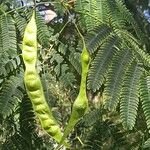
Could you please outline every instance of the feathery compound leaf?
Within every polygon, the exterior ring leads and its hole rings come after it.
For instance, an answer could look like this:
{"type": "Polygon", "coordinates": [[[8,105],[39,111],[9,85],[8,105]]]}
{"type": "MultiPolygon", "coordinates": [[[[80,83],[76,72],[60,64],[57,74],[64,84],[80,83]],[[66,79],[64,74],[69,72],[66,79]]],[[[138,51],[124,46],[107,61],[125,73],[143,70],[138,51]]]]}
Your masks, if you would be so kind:
{"type": "Polygon", "coordinates": [[[16,67],[17,64],[15,63],[14,59],[17,55],[17,50],[16,35],[16,31],[14,22],[11,16],[9,15],[1,15],[0,18],[0,61],[1,59],[0,66],[0,75],[4,75],[5,76],[16,67]]]}
{"type": "Polygon", "coordinates": [[[105,6],[106,0],[96,0],[97,4],[96,2],[97,10],[98,15],[97,13],[97,18],[103,22],[106,22],[107,15],[108,13],[105,6]]]}
{"type": "Polygon", "coordinates": [[[35,116],[32,106],[31,102],[28,97],[29,96],[25,95],[24,96],[21,102],[20,107],[20,115],[19,119],[20,123],[20,128],[21,132],[25,135],[26,134],[31,134],[35,128],[35,116]]]}
{"type": "Polygon", "coordinates": [[[15,18],[16,26],[17,28],[20,33],[21,37],[23,37],[25,28],[27,23],[25,18],[23,17],[19,14],[15,14],[14,20],[15,18]]]}
{"type": "Polygon", "coordinates": [[[106,24],[101,24],[101,25],[97,27],[88,35],[87,34],[87,39],[86,41],[88,50],[93,53],[102,43],[110,34],[111,32],[110,26],[109,28],[106,24]]]}
{"type": "Polygon", "coordinates": [[[133,16],[130,12],[126,7],[124,4],[123,0],[116,0],[117,4],[117,6],[121,15],[122,19],[127,23],[132,26],[132,27],[135,31],[139,39],[142,40],[142,39],[144,36],[144,35],[137,24],[133,16]]]}
{"type": "Polygon", "coordinates": [[[49,47],[49,44],[50,34],[48,29],[43,18],[42,17],[39,13],[40,12],[36,12],[36,17],[37,27],[37,31],[38,39],[41,45],[43,45],[45,47],[49,47]]]}
{"type": "Polygon", "coordinates": [[[15,25],[13,20],[11,16],[9,15],[2,15],[1,18],[1,32],[2,40],[3,52],[7,52],[10,57],[13,58],[11,57],[15,56],[17,47],[16,42],[16,34],[15,25]]]}
{"type": "Polygon", "coordinates": [[[88,134],[86,136],[86,140],[84,142],[84,146],[83,150],[115,150],[124,149],[127,144],[125,137],[125,133],[121,130],[120,125],[121,124],[116,124],[109,120],[101,121],[101,120],[97,118],[97,119],[93,125],[88,131],[88,134]]]}
{"type": "Polygon", "coordinates": [[[114,57],[112,62],[112,66],[111,66],[107,76],[105,87],[106,85],[106,87],[104,91],[105,107],[109,109],[110,110],[114,110],[116,107],[118,103],[120,95],[122,83],[124,77],[125,71],[127,67],[131,61],[132,59],[132,55],[130,51],[126,49],[121,49],[123,50],[119,50],[119,51],[114,57]]]}
{"type": "Polygon", "coordinates": [[[78,13],[79,12],[85,11],[86,5],[88,4],[88,0],[86,3],[86,0],[76,0],[75,5],[75,9],[78,13]]]}
{"type": "Polygon", "coordinates": [[[146,119],[148,128],[150,128],[150,76],[143,75],[140,80],[140,90],[139,88],[140,92],[140,97],[142,101],[142,105],[146,119]]]}
{"type": "Polygon", "coordinates": [[[66,73],[65,73],[60,76],[60,80],[63,84],[64,87],[69,87],[67,86],[72,87],[73,87],[76,80],[74,74],[69,72],[68,72],[66,73]]]}
{"type": "Polygon", "coordinates": [[[4,76],[3,77],[9,76],[9,73],[14,72],[19,66],[20,68],[20,65],[21,61],[19,56],[17,56],[11,59],[6,59],[8,60],[4,62],[0,62],[0,76],[4,76]]]}
{"type": "Polygon", "coordinates": [[[89,31],[100,24],[104,19],[105,14],[108,14],[106,13],[105,13],[105,9],[103,7],[103,1],[105,0],[77,0],[75,4],[75,10],[80,13],[80,18],[83,25],[86,26],[87,30],[89,31]]]}
{"type": "Polygon", "coordinates": [[[74,67],[79,74],[81,74],[81,66],[80,62],[81,64],[80,59],[80,53],[78,52],[72,52],[72,50],[69,56],[69,60],[70,62],[74,67]]]}
{"type": "Polygon", "coordinates": [[[114,52],[115,54],[116,48],[113,46],[118,43],[118,38],[115,36],[110,36],[107,40],[100,48],[100,49],[97,54],[95,58],[91,64],[91,66],[88,77],[88,81],[87,83],[88,89],[90,89],[94,91],[94,92],[100,88],[104,80],[104,77],[112,60],[113,56],[114,52]]]}
{"type": "Polygon", "coordinates": [[[0,60],[1,58],[0,70],[2,70],[0,74],[4,76],[5,76],[9,73],[15,69],[20,65],[20,61],[17,61],[21,59],[19,57],[17,54],[17,50],[16,33],[15,25],[14,21],[10,15],[1,15],[0,18],[0,46],[0,60]]]}
{"type": "Polygon", "coordinates": [[[23,149],[24,150],[35,149],[34,147],[33,149],[32,143],[33,145],[33,140],[31,145],[31,143],[29,143],[30,138],[27,139],[24,135],[22,135],[18,132],[16,130],[15,135],[14,133],[11,137],[10,135],[3,144],[2,146],[2,150],[19,150],[23,149]]]}
{"type": "Polygon", "coordinates": [[[98,16],[99,12],[98,14],[97,4],[95,0],[87,0],[86,3],[87,4],[85,10],[85,14],[86,14],[84,19],[85,19],[87,29],[90,30],[94,28],[92,27],[95,27],[99,25],[101,23],[98,21],[99,17],[98,16]],[[88,15],[89,14],[91,15],[88,15]]]}
{"type": "Polygon", "coordinates": [[[109,23],[110,23],[112,27],[117,28],[124,28],[126,27],[125,20],[122,16],[122,14],[119,10],[117,5],[117,1],[115,0],[113,0],[109,1],[111,0],[106,0],[105,4],[105,8],[106,8],[108,14],[106,18],[108,24],[109,23]]]}
{"type": "Polygon", "coordinates": [[[123,2],[123,0],[116,0],[116,5],[118,9],[118,10],[121,14],[121,17],[127,22],[131,24],[135,23],[135,21],[132,15],[126,7],[123,2]]]}
{"type": "MultiPolygon", "coordinates": [[[[9,59],[7,63],[5,64],[4,64],[7,74],[9,74],[9,73],[14,71],[14,70],[18,68],[21,62],[20,57],[18,56],[14,57],[13,59],[9,59]]],[[[2,73],[3,73],[3,72],[2,71],[2,73]]],[[[1,74],[1,73],[0,72],[0,74],[1,74]]]]}
{"type": "Polygon", "coordinates": [[[7,61],[9,56],[7,52],[7,48],[6,51],[3,47],[3,36],[4,32],[2,32],[2,25],[3,21],[2,20],[3,16],[0,16],[0,57],[1,63],[4,62],[6,62],[7,61]]]}
{"type": "Polygon", "coordinates": [[[62,3],[63,3],[63,1],[57,0],[56,0],[52,2],[53,6],[54,6],[55,10],[57,13],[58,14],[62,14],[66,11],[65,8],[62,3]]]}
{"type": "Polygon", "coordinates": [[[135,20],[132,15],[129,11],[124,4],[124,1],[122,0],[110,0],[112,1],[107,0],[106,8],[108,12],[108,15],[112,25],[114,28],[118,28],[127,29],[129,24],[137,33],[138,36],[138,34],[142,36],[142,34],[137,25],[135,20]]]}
{"type": "Polygon", "coordinates": [[[1,45],[0,58],[2,58],[1,61],[6,62],[8,59],[8,57],[14,58],[12,57],[15,56],[17,51],[16,38],[16,32],[14,22],[11,16],[9,15],[1,15],[0,18],[0,43],[1,45]]]}
{"type": "Polygon", "coordinates": [[[136,118],[138,106],[139,99],[138,96],[139,81],[141,74],[141,70],[136,62],[133,61],[130,65],[125,74],[124,82],[122,88],[121,98],[120,105],[120,114],[123,122],[123,126],[127,129],[132,130],[132,129],[134,126],[136,118]]]}
{"type": "Polygon", "coordinates": [[[22,80],[20,78],[16,77],[13,76],[2,85],[2,88],[0,92],[0,112],[4,118],[5,118],[11,114],[15,106],[17,105],[18,100],[17,96],[18,97],[16,93],[17,92],[17,88],[21,81],[22,83],[22,80]]]}
{"type": "MultiPolygon", "coordinates": [[[[5,76],[6,74],[6,72],[4,63],[5,61],[5,64],[8,59],[8,55],[3,49],[2,42],[3,44],[2,40],[2,36],[1,23],[0,25],[0,61],[1,59],[0,64],[0,76],[4,74],[5,76]]],[[[0,24],[2,20],[2,19],[1,15],[0,18],[0,24]]]]}
{"type": "Polygon", "coordinates": [[[83,116],[83,119],[79,122],[85,127],[89,127],[93,126],[96,122],[96,121],[100,120],[100,119],[102,115],[102,110],[100,109],[96,109],[94,110],[89,112],[83,116]]]}
{"type": "Polygon", "coordinates": [[[136,60],[141,62],[146,66],[150,68],[150,55],[144,51],[140,48],[138,43],[140,42],[136,40],[138,39],[134,39],[136,38],[129,32],[125,30],[120,30],[116,29],[115,31],[118,36],[126,43],[131,50],[134,50],[132,51],[136,54],[137,58],[138,59],[136,60]]]}
{"type": "Polygon", "coordinates": [[[80,17],[80,21],[83,27],[85,26],[87,29],[87,23],[85,19],[86,18],[90,17],[89,18],[91,17],[87,16],[87,13],[89,13],[88,9],[87,11],[86,9],[89,3],[89,0],[77,0],[75,3],[75,11],[79,12],[80,14],[81,12],[80,17]]]}

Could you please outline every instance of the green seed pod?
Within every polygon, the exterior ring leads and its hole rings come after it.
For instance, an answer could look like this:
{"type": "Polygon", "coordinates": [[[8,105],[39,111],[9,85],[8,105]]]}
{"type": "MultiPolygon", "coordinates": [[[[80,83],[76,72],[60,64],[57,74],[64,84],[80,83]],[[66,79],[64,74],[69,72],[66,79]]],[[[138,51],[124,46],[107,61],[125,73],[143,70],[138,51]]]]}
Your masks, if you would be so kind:
{"type": "Polygon", "coordinates": [[[75,101],[74,102],[72,109],[71,117],[70,118],[68,124],[66,128],[63,136],[60,143],[59,144],[56,149],[57,150],[59,149],[61,145],[72,130],[73,129],[75,125],[86,112],[87,111],[89,106],[88,105],[88,99],[86,93],[86,80],[89,67],[90,60],[90,56],[88,51],[87,50],[85,46],[84,46],[83,50],[81,54],[82,73],[80,88],[79,94],[78,95],[75,101]]]}
{"type": "MultiPolygon", "coordinates": [[[[30,21],[29,22],[26,27],[23,40],[23,46],[22,55],[24,62],[25,66],[25,70],[24,79],[26,90],[31,101],[33,106],[33,108],[36,114],[39,119],[42,126],[45,131],[58,142],[60,142],[62,135],[61,130],[58,124],[52,114],[51,110],[48,105],[44,94],[42,84],[40,80],[40,78],[37,72],[36,66],[37,56],[37,28],[35,18],[35,13],[34,11],[30,21]]],[[[67,146],[69,145],[65,142],[62,143],[67,146]]]]}

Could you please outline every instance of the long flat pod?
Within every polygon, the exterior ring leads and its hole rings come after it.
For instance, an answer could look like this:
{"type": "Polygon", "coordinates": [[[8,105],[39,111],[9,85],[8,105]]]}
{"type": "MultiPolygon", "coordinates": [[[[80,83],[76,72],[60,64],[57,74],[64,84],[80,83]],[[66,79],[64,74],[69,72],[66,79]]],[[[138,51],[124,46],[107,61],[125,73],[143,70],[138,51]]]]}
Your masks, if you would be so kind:
{"type": "Polygon", "coordinates": [[[88,109],[89,105],[88,107],[88,100],[86,92],[86,83],[87,75],[89,68],[90,60],[90,56],[88,50],[86,48],[84,39],[77,27],[75,24],[75,26],[82,40],[83,45],[83,49],[81,55],[81,59],[80,57],[81,61],[82,69],[81,80],[79,93],[73,104],[72,108],[72,112],[67,126],[64,132],[64,134],[61,140],[61,141],[57,147],[56,150],[58,150],[66,138],[72,130],[77,122],[81,119],[81,117],[85,114],[88,109]]]}
{"type": "MultiPolygon", "coordinates": [[[[37,57],[37,29],[35,17],[35,12],[34,10],[31,19],[27,25],[25,31],[23,41],[23,46],[22,55],[25,66],[25,68],[24,81],[27,93],[32,103],[33,108],[36,114],[39,119],[42,126],[45,131],[58,142],[60,142],[62,137],[62,134],[59,126],[52,114],[52,112],[48,105],[44,94],[43,89],[40,78],[37,71],[36,67],[37,57]]],[[[68,143],[67,145],[65,141],[64,144],[64,145],[68,146],[68,143]]]]}

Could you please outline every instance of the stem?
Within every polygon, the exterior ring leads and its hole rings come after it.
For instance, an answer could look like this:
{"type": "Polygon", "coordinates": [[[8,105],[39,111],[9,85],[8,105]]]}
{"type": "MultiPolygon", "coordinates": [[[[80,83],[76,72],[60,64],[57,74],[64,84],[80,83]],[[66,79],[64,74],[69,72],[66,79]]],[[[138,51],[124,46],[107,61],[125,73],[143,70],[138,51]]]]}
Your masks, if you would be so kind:
{"type": "MultiPolygon", "coordinates": [[[[82,40],[83,46],[84,49],[86,47],[83,35],[82,35],[77,26],[75,22],[73,22],[74,25],[78,33],[82,40]]],[[[68,9],[64,4],[65,3],[62,3],[63,7],[65,8],[69,15],[71,15],[70,11],[68,9]]],[[[61,1],[63,2],[63,0],[61,1]]]]}
{"type": "Polygon", "coordinates": [[[34,10],[36,10],[36,0],[33,0],[34,6],[34,10]]]}
{"type": "Polygon", "coordinates": [[[80,138],[79,136],[75,137],[78,139],[82,146],[84,146],[84,144],[80,138]]]}
{"type": "Polygon", "coordinates": [[[76,29],[81,39],[82,39],[83,47],[83,48],[87,47],[85,45],[85,41],[83,36],[79,30],[75,22],[74,24],[76,29]]]}
{"type": "Polygon", "coordinates": [[[65,28],[69,22],[68,20],[59,32],[60,35],[65,28]]]}

